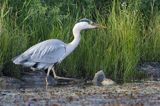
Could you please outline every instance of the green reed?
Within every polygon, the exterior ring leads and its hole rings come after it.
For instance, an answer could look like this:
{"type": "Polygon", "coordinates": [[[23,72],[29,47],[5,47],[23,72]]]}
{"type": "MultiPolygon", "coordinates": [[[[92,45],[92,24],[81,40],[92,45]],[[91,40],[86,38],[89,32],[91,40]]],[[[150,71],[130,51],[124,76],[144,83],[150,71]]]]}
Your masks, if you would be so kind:
{"type": "Polygon", "coordinates": [[[149,28],[145,29],[143,21],[143,17],[140,8],[140,0],[133,1],[129,0],[126,4],[118,1],[119,0],[113,0],[112,5],[110,6],[102,7],[105,9],[100,9],[96,8],[96,4],[98,1],[91,0],[87,0],[82,2],[76,2],[73,0],[67,0],[64,2],[56,1],[52,3],[52,1],[46,0],[46,2],[41,0],[3,0],[0,5],[0,72],[6,75],[15,76],[20,77],[20,72],[24,70],[24,68],[20,66],[17,66],[12,63],[12,58],[23,52],[28,48],[33,45],[44,40],[54,38],[63,40],[66,44],[73,40],[72,29],[75,23],[80,19],[85,17],[88,18],[95,18],[97,22],[107,26],[107,29],[100,29],[86,30],[81,32],[81,36],[82,35],[80,44],[73,53],[64,60],[57,68],[58,74],[65,76],[82,78],[87,78],[91,79],[94,75],[94,73],[101,69],[105,71],[107,77],[112,78],[115,80],[130,81],[136,79],[136,68],[139,63],[145,60],[150,60],[147,58],[152,58],[152,61],[157,61],[159,57],[160,52],[159,47],[160,49],[159,43],[160,39],[159,32],[159,13],[157,10],[157,14],[152,17],[149,24],[149,28]],[[110,10],[107,9],[110,7],[110,10]]]}

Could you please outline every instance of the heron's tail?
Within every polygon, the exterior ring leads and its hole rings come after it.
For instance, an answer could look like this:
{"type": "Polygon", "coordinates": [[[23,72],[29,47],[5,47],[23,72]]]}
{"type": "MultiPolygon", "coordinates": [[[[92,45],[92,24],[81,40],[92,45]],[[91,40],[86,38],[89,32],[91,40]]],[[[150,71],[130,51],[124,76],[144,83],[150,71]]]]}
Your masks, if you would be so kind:
{"type": "Polygon", "coordinates": [[[14,64],[21,64],[26,61],[25,57],[24,59],[23,56],[19,55],[15,57],[12,59],[12,60],[14,64]]]}
{"type": "Polygon", "coordinates": [[[12,60],[14,64],[22,65],[27,67],[31,67],[35,65],[37,63],[30,61],[29,61],[28,57],[27,57],[23,55],[19,55],[19,56],[14,57],[12,60]]]}

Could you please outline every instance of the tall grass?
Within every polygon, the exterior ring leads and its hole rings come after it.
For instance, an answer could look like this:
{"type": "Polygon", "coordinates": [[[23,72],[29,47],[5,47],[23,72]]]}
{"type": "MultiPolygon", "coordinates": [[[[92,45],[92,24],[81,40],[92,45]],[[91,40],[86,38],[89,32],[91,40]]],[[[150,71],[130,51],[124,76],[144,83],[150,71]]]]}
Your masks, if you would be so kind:
{"type": "Polygon", "coordinates": [[[153,33],[150,33],[154,36],[153,41],[154,42],[153,45],[153,54],[151,55],[155,55],[153,57],[155,58],[152,60],[157,61],[159,61],[160,59],[160,12],[157,12],[155,16],[153,18],[153,24],[151,32],[153,33]]]}
{"type": "Polygon", "coordinates": [[[128,5],[126,2],[122,3],[116,0],[114,0],[110,16],[109,15],[108,24],[109,28],[108,30],[112,40],[106,52],[106,58],[108,58],[109,67],[113,67],[112,68],[110,71],[115,79],[117,80],[122,79],[125,81],[129,81],[133,79],[134,77],[136,66],[139,61],[140,55],[140,31],[141,27],[140,24],[141,20],[141,16],[139,12],[139,6],[137,1],[135,1],[131,3],[129,1],[128,5]]]}
{"type": "Polygon", "coordinates": [[[142,51],[143,49],[142,56],[143,61],[159,61],[160,59],[160,12],[156,10],[155,10],[153,14],[152,12],[152,16],[147,27],[148,28],[144,28],[143,39],[143,44],[142,51]]]}
{"type": "Polygon", "coordinates": [[[57,68],[59,74],[69,76],[75,77],[92,78],[95,72],[102,69],[105,71],[107,77],[113,78],[115,80],[130,81],[136,78],[136,68],[137,64],[143,61],[151,59],[153,61],[158,61],[160,52],[159,49],[160,48],[159,44],[160,38],[159,25],[159,12],[157,11],[152,18],[149,23],[149,27],[147,29],[143,22],[143,15],[140,10],[140,0],[133,1],[129,0],[123,3],[118,0],[113,0],[112,5],[101,8],[100,9],[100,5],[97,6],[98,1],[91,0],[87,0],[82,2],[71,0],[66,0],[65,2],[57,1],[52,2],[51,0],[22,0],[3,0],[0,5],[0,71],[5,75],[15,76],[19,77],[21,72],[24,68],[14,65],[11,60],[12,58],[21,53],[31,46],[41,41],[48,39],[55,38],[60,39],[67,43],[73,39],[72,33],[72,29],[76,21],[82,18],[87,17],[96,19],[100,23],[107,26],[107,29],[100,29],[84,31],[81,32],[82,38],[80,44],[76,50],[61,63],[57,68]],[[110,7],[110,10],[107,9],[110,7]]]}

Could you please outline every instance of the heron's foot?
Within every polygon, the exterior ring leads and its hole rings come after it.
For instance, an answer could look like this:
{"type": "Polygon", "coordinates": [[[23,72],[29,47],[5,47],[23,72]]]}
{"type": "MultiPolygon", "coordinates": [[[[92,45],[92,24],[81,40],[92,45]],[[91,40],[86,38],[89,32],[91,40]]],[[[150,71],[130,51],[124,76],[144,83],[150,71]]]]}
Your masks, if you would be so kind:
{"type": "Polygon", "coordinates": [[[64,77],[54,76],[54,79],[61,80],[74,81],[76,82],[81,80],[74,78],[70,78],[64,77]]]}
{"type": "Polygon", "coordinates": [[[75,82],[80,80],[74,78],[70,78],[62,77],[56,75],[54,68],[52,68],[52,72],[53,72],[54,79],[61,80],[71,81],[75,81],[75,82]]]}

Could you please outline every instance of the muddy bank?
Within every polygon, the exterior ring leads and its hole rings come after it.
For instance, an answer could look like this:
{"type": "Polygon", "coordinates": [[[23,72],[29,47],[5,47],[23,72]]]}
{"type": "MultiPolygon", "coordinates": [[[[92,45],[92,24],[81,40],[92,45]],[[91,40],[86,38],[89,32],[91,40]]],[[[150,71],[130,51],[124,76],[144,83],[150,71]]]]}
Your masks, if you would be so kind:
{"type": "Polygon", "coordinates": [[[65,86],[67,85],[59,86],[49,86],[47,90],[43,87],[39,87],[19,88],[18,89],[14,88],[9,89],[9,88],[5,89],[1,88],[0,91],[0,100],[1,106],[83,106],[113,106],[126,106],[130,105],[135,106],[159,106],[160,104],[160,81],[151,81],[153,82],[133,83],[129,83],[121,85],[105,86],[101,87],[90,85],[83,85],[79,86],[77,85],[73,85],[65,86]]]}

